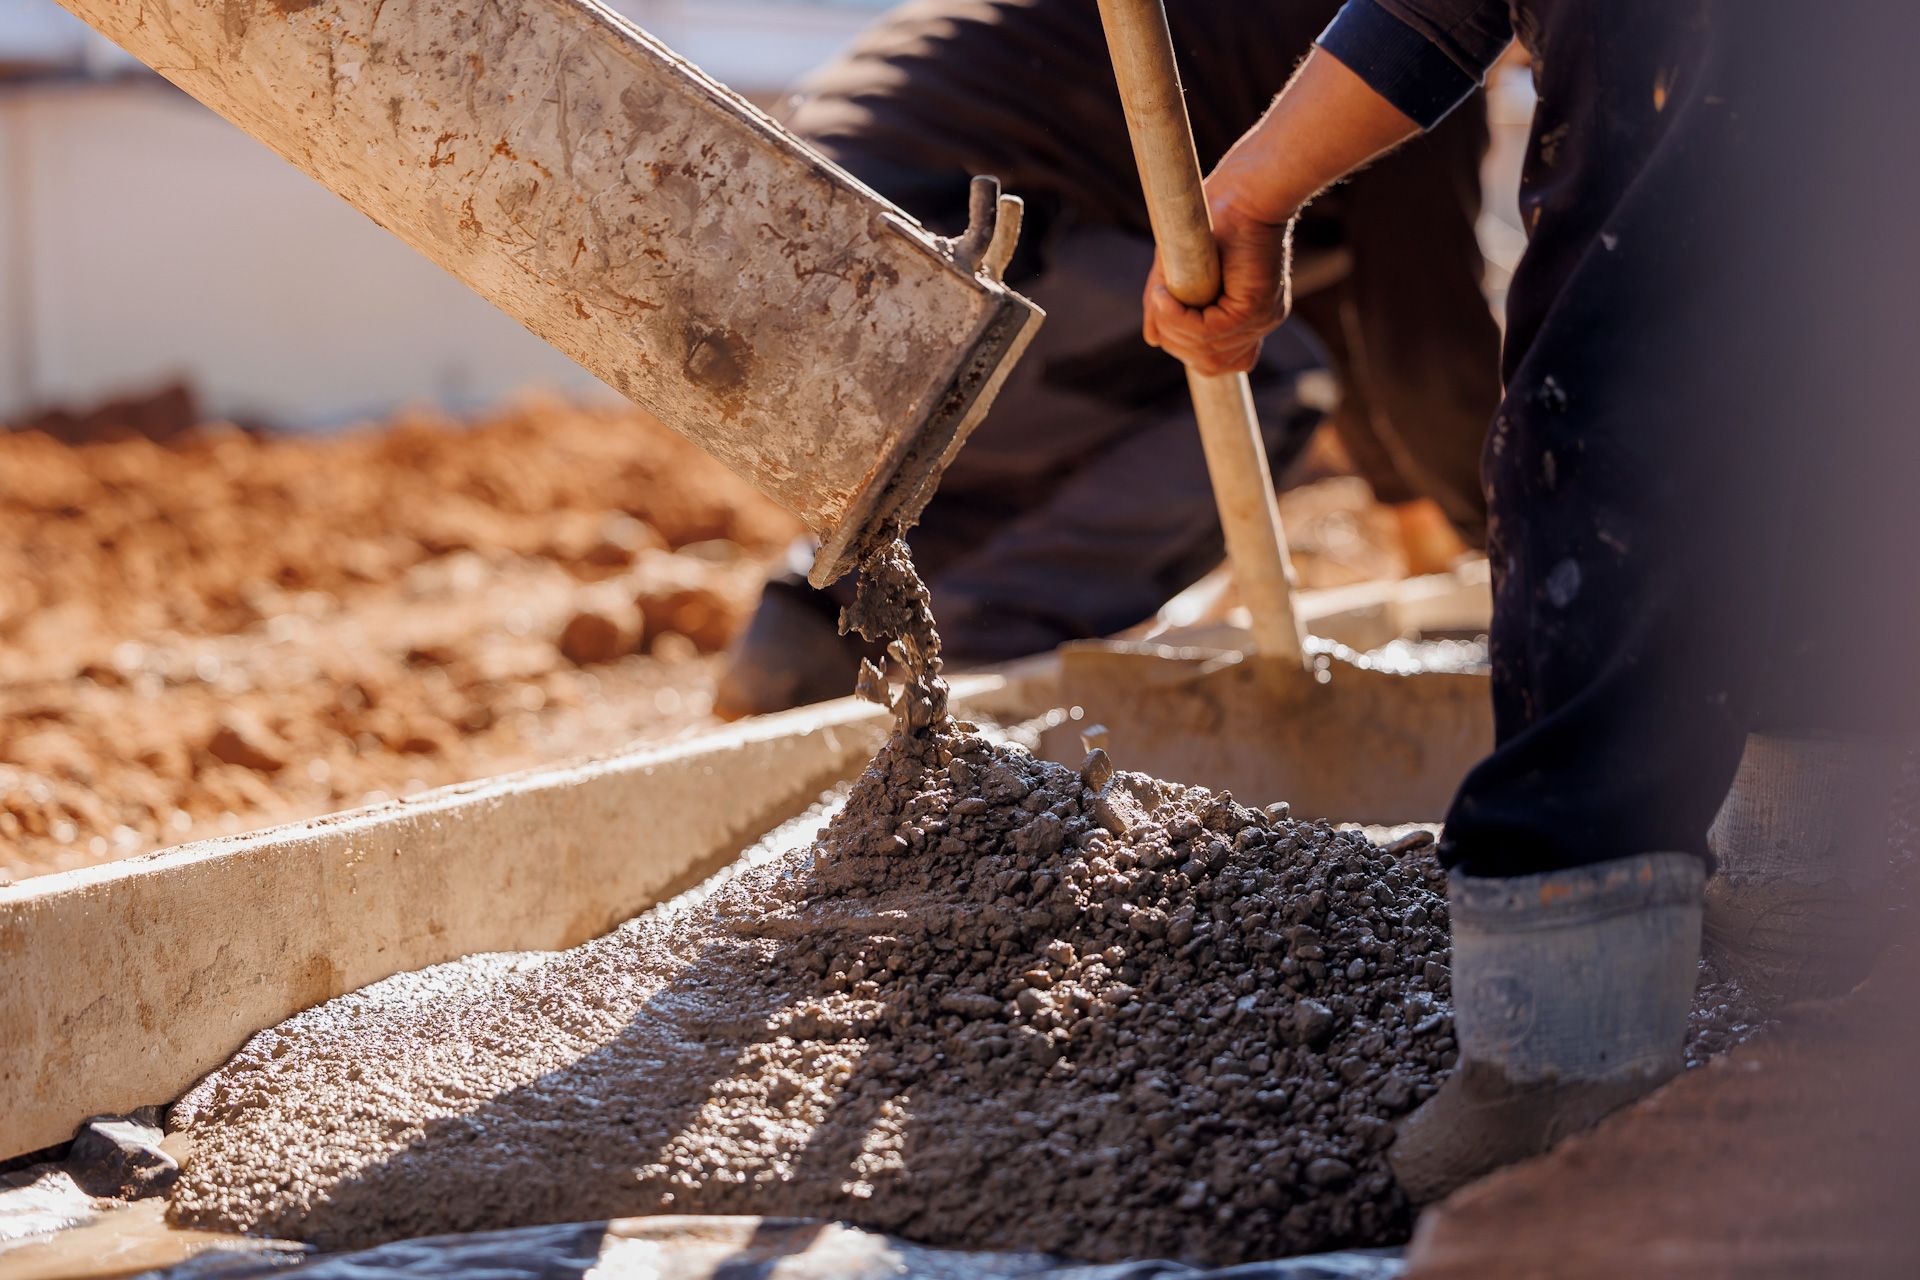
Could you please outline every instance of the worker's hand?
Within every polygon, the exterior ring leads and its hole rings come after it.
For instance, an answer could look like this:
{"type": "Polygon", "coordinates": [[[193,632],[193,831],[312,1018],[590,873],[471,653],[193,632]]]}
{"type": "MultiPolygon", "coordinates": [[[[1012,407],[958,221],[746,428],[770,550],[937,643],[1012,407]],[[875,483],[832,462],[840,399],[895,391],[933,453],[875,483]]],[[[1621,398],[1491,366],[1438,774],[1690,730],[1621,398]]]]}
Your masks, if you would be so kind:
{"type": "Polygon", "coordinates": [[[1148,344],[1166,350],[1196,372],[1213,376],[1252,370],[1265,336],[1286,320],[1290,307],[1290,218],[1277,224],[1261,220],[1239,207],[1230,188],[1214,194],[1213,188],[1225,174],[1218,173],[1209,181],[1210,211],[1221,258],[1222,294],[1205,307],[1189,307],[1175,298],[1166,285],[1158,255],[1145,287],[1143,335],[1148,344]]]}
{"type": "Polygon", "coordinates": [[[1148,343],[1168,351],[1200,374],[1215,375],[1252,370],[1264,336],[1284,322],[1290,307],[1290,243],[1292,223],[1300,208],[1322,189],[1417,133],[1420,126],[1336,59],[1315,48],[1261,121],[1234,145],[1206,181],[1209,210],[1221,258],[1222,296],[1202,307],[1185,306],[1167,289],[1158,259],[1145,289],[1143,334],[1148,343]]]}

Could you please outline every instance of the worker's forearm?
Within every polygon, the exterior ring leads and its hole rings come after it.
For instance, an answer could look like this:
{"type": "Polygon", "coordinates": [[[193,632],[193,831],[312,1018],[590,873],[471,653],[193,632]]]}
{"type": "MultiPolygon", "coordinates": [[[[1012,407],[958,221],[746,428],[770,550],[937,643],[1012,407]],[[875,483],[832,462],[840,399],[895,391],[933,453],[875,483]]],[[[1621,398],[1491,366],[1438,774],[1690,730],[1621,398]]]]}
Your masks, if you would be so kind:
{"type": "Polygon", "coordinates": [[[1313,196],[1419,132],[1419,126],[1333,56],[1315,48],[1260,122],[1226,154],[1207,182],[1210,201],[1250,219],[1272,225],[1285,223],[1313,196]]]}
{"type": "Polygon", "coordinates": [[[1236,144],[1206,181],[1206,194],[1221,266],[1219,295],[1211,301],[1174,296],[1158,261],[1143,293],[1143,337],[1206,377],[1251,370],[1263,337],[1284,321],[1290,305],[1290,236],[1293,217],[1312,196],[1436,122],[1471,91],[1510,36],[1503,0],[1350,0],[1262,120],[1236,144]],[[1443,30],[1471,29],[1471,48],[1441,48],[1407,15],[1430,8],[1452,17],[1443,30]]]}
{"type": "Polygon", "coordinates": [[[1184,305],[1168,288],[1158,261],[1145,290],[1143,336],[1148,343],[1165,349],[1201,374],[1214,375],[1251,369],[1264,336],[1283,321],[1289,307],[1289,238],[1292,217],[1311,196],[1419,131],[1418,125],[1339,61],[1316,48],[1258,125],[1237,143],[1206,181],[1208,204],[1221,265],[1220,296],[1201,306],[1184,305]]]}

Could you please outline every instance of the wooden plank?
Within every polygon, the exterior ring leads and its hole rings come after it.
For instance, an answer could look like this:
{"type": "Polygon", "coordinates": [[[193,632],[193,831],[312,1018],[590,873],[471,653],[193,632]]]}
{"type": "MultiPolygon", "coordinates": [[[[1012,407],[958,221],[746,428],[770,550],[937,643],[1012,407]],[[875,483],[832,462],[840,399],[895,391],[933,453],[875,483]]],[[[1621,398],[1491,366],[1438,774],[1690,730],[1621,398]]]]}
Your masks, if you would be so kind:
{"type": "MultiPolygon", "coordinates": [[[[1376,648],[1408,634],[1486,630],[1491,625],[1491,589],[1488,562],[1477,559],[1452,572],[1405,579],[1371,580],[1335,587],[1296,591],[1293,604],[1308,633],[1361,651],[1376,648]]],[[[1163,608],[1158,618],[1115,639],[1246,654],[1255,648],[1247,628],[1232,619],[1244,611],[1223,609],[1221,600],[1227,579],[1210,575],[1163,608]]]]}

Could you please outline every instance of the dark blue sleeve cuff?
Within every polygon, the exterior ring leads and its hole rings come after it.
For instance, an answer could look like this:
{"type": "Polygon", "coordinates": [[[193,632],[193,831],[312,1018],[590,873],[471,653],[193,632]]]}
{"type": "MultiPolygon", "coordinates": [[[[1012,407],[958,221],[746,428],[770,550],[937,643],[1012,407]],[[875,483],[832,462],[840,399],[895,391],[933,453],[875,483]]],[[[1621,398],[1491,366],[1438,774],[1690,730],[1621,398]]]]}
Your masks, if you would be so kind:
{"type": "Polygon", "coordinates": [[[1319,45],[1425,130],[1433,127],[1478,87],[1478,80],[1467,73],[1419,31],[1372,0],[1348,0],[1318,40],[1319,45]]]}

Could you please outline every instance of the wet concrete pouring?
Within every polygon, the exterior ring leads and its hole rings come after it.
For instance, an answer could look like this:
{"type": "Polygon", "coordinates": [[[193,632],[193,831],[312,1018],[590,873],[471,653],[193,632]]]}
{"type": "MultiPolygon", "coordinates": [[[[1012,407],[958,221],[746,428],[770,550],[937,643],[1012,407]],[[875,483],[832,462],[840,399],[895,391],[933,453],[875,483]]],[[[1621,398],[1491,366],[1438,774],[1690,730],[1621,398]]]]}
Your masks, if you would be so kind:
{"type": "MultiPolygon", "coordinates": [[[[169,1211],[176,1224],[303,1239],[333,1250],[405,1237],[640,1214],[754,1214],[832,1218],[936,1246],[1041,1250],[1094,1261],[1156,1255],[1219,1264],[1406,1238],[1413,1215],[1386,1166],[1393,1120],[1431,1094],[1452,1062],[1443,873],[1418,841],[1383,850],[1362,835],[1116,769],[1096,750],[1076,772],[950,719],[925,595],[902,553],[872,560],[852,624],[891,636],[907,680],[897,693],[872,669],[862,688],[894,706],[901,726],[815,840],[762,850],[717,882],[565,954],[479,957],[389,979],[265,1031],[173,1108],[170,1125],[192,1144],[169,1211]]],[[[1737,995],[1721,990],[1698,1029],[1727,1043],[1748,1031],[1737,995]]]]}
{"type": "Polygon", "coordinates": [[[334,1248],[406,1236],[648,1212],[818,1215],[937,1244],[1046,1249],[1093,1260],[1159,1254],[1223,1262],[1405,1237],[1411,1216],[1384,1163],[1392,1118],[1427,1096],[1452,1060],[1440,870],[1418,854],[1387,855],[1358,834],[1253,811],[1224,797],[1114,770],[1096,753],[1079,772],[994,743],[945,717],[936,647],[911,568],[896,558],[853,621],[897,635],[911,675],[896,701],[905,722],[816,843],[739,872],[697,901],[671,903],[567,954],[477,958],[387,980],[264,1032],[173,1109],[193,1148],[171,1206],[176,1222],[300,1238],[334,1248]]]}

